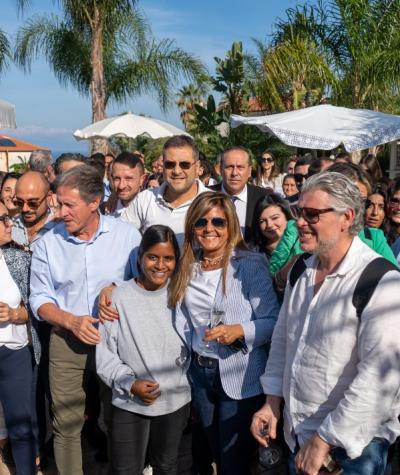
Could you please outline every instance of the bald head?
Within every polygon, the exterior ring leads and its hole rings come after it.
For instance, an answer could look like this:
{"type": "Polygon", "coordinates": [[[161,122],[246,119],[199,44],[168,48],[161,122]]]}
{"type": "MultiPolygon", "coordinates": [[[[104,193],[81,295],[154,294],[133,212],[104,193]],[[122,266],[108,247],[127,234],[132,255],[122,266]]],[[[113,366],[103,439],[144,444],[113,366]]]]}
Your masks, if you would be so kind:
{"type": "Polygon", "coordinates": [[[42,173],[34,171],[28,171],[19,178],[16,185],[15,196],[15,201],[20,210],[21,216],[26,226],[31,226],[42,220],[45,221],[49,212],[48,202],[50,193],[50,184],[42,173]]]}
{"type": "Polygon", "coordinates": [[[37,191],[41,193],[47,194],[50,189],[50,185],[48,181],[42,173],[35,171],[28,171],[21,176],[18,180],[16,186],[16,195],[18,192],[18,190],[28,190],[37,191]]]}

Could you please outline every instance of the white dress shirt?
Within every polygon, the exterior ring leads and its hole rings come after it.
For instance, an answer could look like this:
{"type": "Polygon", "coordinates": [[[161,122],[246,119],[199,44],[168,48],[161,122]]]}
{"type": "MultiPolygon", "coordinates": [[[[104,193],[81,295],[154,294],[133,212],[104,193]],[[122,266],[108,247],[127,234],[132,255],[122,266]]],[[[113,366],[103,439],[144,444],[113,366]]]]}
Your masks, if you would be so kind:
{"type": "MultiPolygon", "coordinates": [[[[174,208],[165,200],[164,195],[167,184],[165,182],[158,188],[144,190],[138,194],[135,200],[126,208],[122,211],[121,216],[122,219],[135,225],[139,231],[143,234],[146,229],[152,225],[159,224],[169,226],[175,233],[179,244],[182,246],[184,239],[184,229],[186,214],[193,200],[188,201],[174,208]]],[[[198,191],[196,196],[205,191],[211,191],[199,180],[197,180],[198,191]]]]}
{"type": "Polygon", "coordinates": [[[354,289],[365,266],[379,256],[355,236],[347,254],[336,271],[327,277],[315,296],[314,285],[317,257],[313,256],[306,260],[306,269],[292,289],[288,286],[272,339],[272,345],[265,373],[261,378],[265,394],[283,396],[285,401],[284,424],[285,438],[290,448],[294,451],[296,434],[301,447],[317,432],[330,445],[344,448],[350,458],[356,458],[374,437],[381,437],[392,443],[400,433],[399,415],[400,379],[399,366],[400,344],[400,273],[392,270],[383,276],[359,320],[352,300],[354,289]]]}
{"type": "Polygon", "coordinates": [[[241,230],[243,237],[245,234],[246,221],[247,203],[248,194],[247,189],[247,184],[239,194],[235,195],[231,195],[225,190],[223,185],[221,185],[221,191],[226,194],[230,196],[235,207],[241,230]]]}

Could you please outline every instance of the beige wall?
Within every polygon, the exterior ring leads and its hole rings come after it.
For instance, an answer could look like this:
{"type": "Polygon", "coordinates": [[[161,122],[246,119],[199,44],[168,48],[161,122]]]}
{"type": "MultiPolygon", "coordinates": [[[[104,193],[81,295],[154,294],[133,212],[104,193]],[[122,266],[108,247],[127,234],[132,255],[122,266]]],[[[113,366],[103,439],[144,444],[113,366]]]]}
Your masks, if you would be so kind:
{"type": "MultiPolygon", "coordinates": [[[[17,157],[20,157],[25,160],[28,161],[31,153],[31,151],[26,151],[24,152],[8,152],[8,161],[9,166],[10,166],[15,163],[17,164],[20,163],[20,159],[17,157]]],[[[7,168],[7,156],[6,152],[0,152],[0,171],[8,171],[7,168]]]]}

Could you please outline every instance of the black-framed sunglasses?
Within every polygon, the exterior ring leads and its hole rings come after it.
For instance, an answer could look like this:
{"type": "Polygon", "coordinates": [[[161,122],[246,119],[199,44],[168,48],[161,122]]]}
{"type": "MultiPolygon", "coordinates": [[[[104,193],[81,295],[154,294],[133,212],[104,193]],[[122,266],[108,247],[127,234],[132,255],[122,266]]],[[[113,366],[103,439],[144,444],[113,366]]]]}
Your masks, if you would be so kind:
{"type": "Polygon", "coordinates": [[[294,176],[295,181],[301,183],[308,178],[308,174],[295,173],[294,176]]]}
{"type": "Polygon", "coordinates": [[[36,199],[22,200],[17,198],[13,200],[14,205],[19,208],[22,209],[25,203],[26,203],[28,207],[35,210],[38,209],[43,202],[47,197],[47,195],[44,196],[44,197],[40,199],[36,199]]]}
{"type": "Polygon", "coordinates": [[[5,225],[6,226],[10,225],[12,222],[12,220],[8,214],[2,214],[4,215],[0,215],[0,222],[3,222],[5,225]]]}
{"type": "Polygon", "coordinates": [[[275,160],[271,157],[260,157],[260,162],[265,163],[273,163],[275,160]]]}
{"type": "Polygon", "coordinates": [[[227,223],[226,219],[217,217],[214,217],[209,220],[205,218],[199,218],[194,224],[194,228],[198,230],[201,229],[205,228],[209,222],[211,223],[213,227],[218,229],[222,229],[226,227],[227,223]]]}
{"type": "Polygon", "coordinates": [[[334,212],[335,210],[334,208],[318,209],[314,208],[293,206],[291,209],[292,214],[295,220],[298,220],[301,216],[308,224],[314,224],[318,223],[321,214],[324,214],[330,212],[334,212]]]}
{"type": "Polygon", "coordinates": [[[188,170],[195,164],[197,160],[195,162],[183,161],[176,162],[174,161],[165,160],[163,163],[164,168],[168,170],[172,170],[176,168],[176,166],[178,166],[183,170],[188,170]]]}

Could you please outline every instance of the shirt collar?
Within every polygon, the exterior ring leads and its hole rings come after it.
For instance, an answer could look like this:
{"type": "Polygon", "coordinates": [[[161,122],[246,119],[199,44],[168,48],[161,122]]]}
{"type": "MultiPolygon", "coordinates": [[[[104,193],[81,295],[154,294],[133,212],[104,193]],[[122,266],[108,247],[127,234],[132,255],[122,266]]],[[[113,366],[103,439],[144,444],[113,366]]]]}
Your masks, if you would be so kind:
{"type": "Polygon", "coordinates": [[[228,193],[222,183],[221,187],[221,191],[226,194],[239,200],[245,203],[247,203],[247,197],[248,195],[247,184],[244,188],[239,194],[231,195],[228,193]]]}
{"type": "MultiPolygon", "coordinates": [[[[328,277],[345,276],[349,272],[355,268],[356,264],[362,250],[363,244],[359,237],[355,236],[345,256],[336,271],[328,275],[328,277]]],[[[314,255],[304,261],[307,268],[312,268],[316,267],[317,262],[316,260],[318,256],[314,255]]]]}
{"type": "Polygon", "coordinates": [[[107,216],[105,216],[99,213],[100,217],[98,227],[94,235],[90,240],[86,241],[87,240],[82,240],[69,233],[63,225],[63,234],[65,239],[71,241],[78,243],[91,243],[95,241],[101,234],[109,232],[113,228],[113,223],[117,219],[107,216]]]}
{"type": "MultiPolygon", "coordinates": [[[[156,201],[165,205],[169,207],[169,203],[165,200],[164,195],[166,190],[167,184],[166,182],[163,182],[160,186],[154,189],[153,191],[155,195],[156,201]]],[[[211,191],[198,179],[196,179],[197,189],[196,197],[201,193],[207,191],[211,191]]],[[[189,204],[193,201],[194,197],[193,199],[179,205],[178,208],[189,204]]]]}

